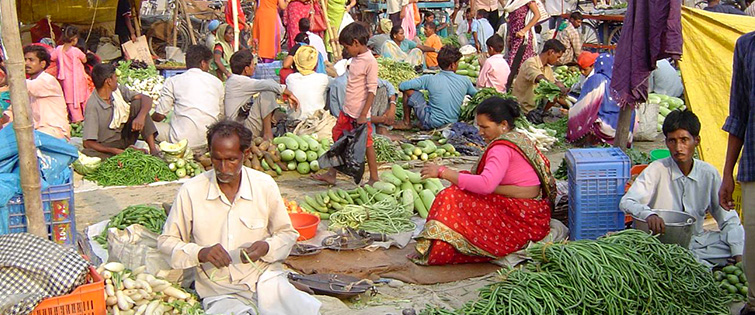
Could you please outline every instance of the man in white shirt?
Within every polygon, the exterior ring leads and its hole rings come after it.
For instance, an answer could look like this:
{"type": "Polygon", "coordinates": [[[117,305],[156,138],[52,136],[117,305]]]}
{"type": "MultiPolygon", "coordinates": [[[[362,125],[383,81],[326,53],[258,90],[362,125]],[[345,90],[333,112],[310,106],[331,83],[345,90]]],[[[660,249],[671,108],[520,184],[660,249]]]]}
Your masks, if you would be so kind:
{"type": "Polygon", "coordinates": [[[310,45],[316,48],[319,53],[326,59],[328,55],[322,37],[314,33],[310,32],[311,24],[310,19],[305,17],[300,19],[298,23],[299,28],[300,32],[305,33],[308,35],[310,45]]]}
{"type": "Polygon", "coordinates": [[[226,118],[242,123],[256,136],[260,136],[267,140],[273,140],[272,126],[276,123],[273,116],[276,109],[280,107],[277,100],[280,95],[287,95],[293,110],[298,107],[298,99],[286,88],[274,80],[257,80],[252,78],[256,65],[255,58],[249,50],[241,50],[231,55],[230,64],[232,75],[225,81],[225,94],[224,105],[226,118]]]}
{"type": "Polygon", "coordinates": [[[744,229],[736,212],[724,210],[719,204],[718,188],[721,184],[721,178],[717,170],[710,164],[693,158],[695,147],[699,144],[700,121],[691,111],[673,111],[666,118],[662,128],[671,157],[652,162],[639,176],[622,199],[619,206],[624,212],[640,219],[646,220],[651,230],[662,234],[665,230],[665,221],[654,213],[652,209],[660,209],[682,211],[691,215],[697,219],[689,249],[699,259],[714,265],[725,265],[729,258],[734,258],[737,262],[741,261],[744,247],[744,229]],[[703,226],[707,212],[718,222],[719,231],[704,231],[703,226]]]}
{"type": "Polygon", "coordinates": [[[203,303],[204,309],[208,314],[284,314],[313,315],[318,314],[321,303],[314,298],[294,288],[288,281],[281,263],[289,254],[299,235],[292,225],[276,183],[269,175],[245,167],[241,164],[249,154],[253,136],[250,131],[237,122],[224,120],[210,126],[206,136],[213,165],[213,169],[189,180],[180,188],[157,242],[158,249],[169,258],[170,266],[175,269],[194,269],[196,276],[195,288],[203,303]]]}
{"type": "Polygon", "coordinates": [[[220,119],[223,113],[224,88],[222,82],[216,77],[208,73],[209,67],[213,54],[206,46],[198,45],[192,45],[186,51],[186,64],[189,69],[184,73],[171,77],[165,81],[160,97],[160,102],[152,116],[158,129],[159,135],[168,135],[168,139],[158,139],[173,142],[187,139],[190,147],[195,150],[202,150],[206,145],[206,136],[207,127],[220,119]],[[172,109],[173,113],[169,124],[161,123],[171,111],[172,109]]]}
{"type": "Polygon", "coordinates": [[[318,110],[325,108],[327,88],[330,83],[330,79],[326,74],[318,73],[314,71],[318,61],[318,53],[314,47],[308,45],[299,47],[294,57],[294,62],[296,66],[297,72],[290,75],[286,78],[286,86],[296,97],[299,101],[299,105],[296,111],[289,112],[289,117],[292,119],[304,120],[318,110]]]}

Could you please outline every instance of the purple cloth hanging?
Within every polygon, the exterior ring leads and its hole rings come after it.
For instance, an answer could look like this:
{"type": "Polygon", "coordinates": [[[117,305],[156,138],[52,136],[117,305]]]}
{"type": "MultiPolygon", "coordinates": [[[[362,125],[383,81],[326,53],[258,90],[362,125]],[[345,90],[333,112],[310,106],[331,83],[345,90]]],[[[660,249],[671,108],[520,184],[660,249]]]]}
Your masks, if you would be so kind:
{"type": "Polygon", "coordinates": [[[616,51],[613,75],[610,88],[615,91],[617,101],[621,107],[647,101],[648,89],[648,78],[655,65],[657,60],[667,58],[680,59],[682,52],[681,14],[682,0],[629,0],[628,6],[616,51]]]}

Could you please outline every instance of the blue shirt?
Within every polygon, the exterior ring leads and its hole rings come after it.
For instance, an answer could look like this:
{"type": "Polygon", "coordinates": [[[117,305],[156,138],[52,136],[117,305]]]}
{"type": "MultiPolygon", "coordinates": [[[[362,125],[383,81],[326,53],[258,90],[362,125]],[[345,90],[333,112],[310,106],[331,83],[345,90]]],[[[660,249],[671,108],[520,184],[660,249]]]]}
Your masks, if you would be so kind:
{"type": "Polygon", "coordinates": [[[720,5],[706,7],[704,10],[712,12],[731,14],[742,15],[746,15],[744,12],[730,5],[724,4],[718,4],[720,5]]]}
{"type": "Polygon", "coordinates": [[[724,125],[723,130],[743,140],[743,149],[739,163],[739,168],[737,180],[741,182],[755,182],[755,57],[755,32],[751,32],[742,36],[737,40],[734,53],[733,71],[730,98],[730,113],[724,125]]]}
{"type": "Polygon", "coordinates": [[[453,72],[444,70],[434,75],[424,75],[418,78],[401,83],[399,86],[399,91],[416,90],[427,90],[429,93],[429,105],[431,109],[430,123],[430,127],[433,128],[458,121],[461,106],[465,95],[473,96],[477,91],[469,79],[465,76],[458,75],[453,72]]]}

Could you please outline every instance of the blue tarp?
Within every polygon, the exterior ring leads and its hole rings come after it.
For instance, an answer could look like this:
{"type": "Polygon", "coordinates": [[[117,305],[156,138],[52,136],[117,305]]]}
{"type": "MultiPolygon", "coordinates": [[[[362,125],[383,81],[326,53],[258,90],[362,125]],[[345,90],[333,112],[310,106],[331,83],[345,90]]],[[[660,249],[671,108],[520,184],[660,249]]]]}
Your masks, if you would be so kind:
{"type": "MultiPolygon", "coordinates": [[[[66,183],[72,178],[72,172],[69,165],[78,158],[78,149],[64,140],[59,139],[38,131],[34,131],[34,141],[37,151],[41,180],[42,191],[51,185],[58,185],[66,183]]],[[[11,124],[0,130],[0,206],[0,234],[8,233],[8,211],[5,206],[13,196],[22,193],[20,185],[20,168],[16,136],[11,124]]]]}

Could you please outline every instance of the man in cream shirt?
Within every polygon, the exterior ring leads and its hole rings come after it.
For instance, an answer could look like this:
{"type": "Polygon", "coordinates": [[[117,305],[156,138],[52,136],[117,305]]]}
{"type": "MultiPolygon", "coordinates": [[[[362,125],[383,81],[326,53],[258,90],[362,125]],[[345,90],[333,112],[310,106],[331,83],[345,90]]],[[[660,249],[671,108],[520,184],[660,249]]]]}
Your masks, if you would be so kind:
{"type": "Polygon", "coordinates": [[[175,269],[196,268],[196,291],[203,300],[204,308],[208,314],[292,314],[301,315],[318,314],[321,303],[313,297],[296,289],[288,281],[280,263],[287,257],[299,234],[292,226],[276,182],[268,175],[243,166],[242,162],[250,152],[252,132],[236,121],[223,120],[209,127],[207,138],[214,169],[190,180],[181,187],[158,240],[158,249],[169,258],[170,266],[175,269]]]}
{"type": "Polygon", "coordinates": [[[177,142],[184,139],[188,139],[189,147],[195,150],[205,147],[207,143],[205,139],[207,127],[221,119],[223,111],[224,91],[223,83],[216,77],[208,73],[212,53],[207,47],[200,45],[193,45],[188,48],[186,54],[186,63],[188,70],[184,73],[171,77],[165,81],[160,97],[160,102],[152,116],[158,130],[158,141],[164,141],[177,142]],[[173,114],[169,123],[161,123],[172,110],[173,114]]]}

